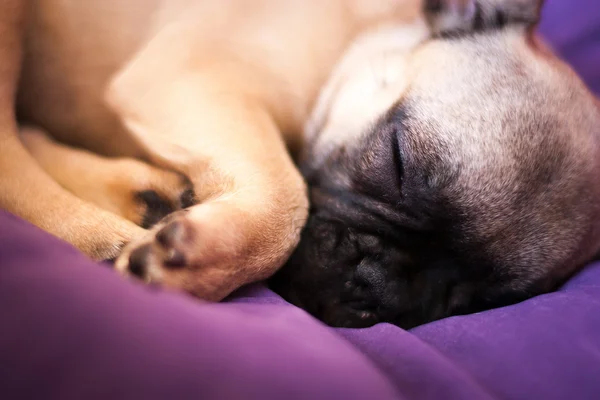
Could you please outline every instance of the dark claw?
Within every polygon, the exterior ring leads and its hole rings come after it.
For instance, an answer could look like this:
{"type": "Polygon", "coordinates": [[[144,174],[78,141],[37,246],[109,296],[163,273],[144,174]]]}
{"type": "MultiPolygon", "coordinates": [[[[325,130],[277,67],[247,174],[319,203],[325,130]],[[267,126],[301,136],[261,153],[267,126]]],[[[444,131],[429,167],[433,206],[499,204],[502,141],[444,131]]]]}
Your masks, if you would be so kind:
{"type": "Polygon", "coordinates": [[[161,246],[165,249],[168,250],[174,247],[174,243],[182,239],[184,227],[181,222],[177,221],[173,221],[164,226],[156,235],[156,239],[161,246]]]}
{"type": "Polygon", "coordinates": [[[185,209],[186,208],[190,207],[196,204],[195,193],[193,189],[192,188],[188,188],[181,194],[180,199],[181,208],[185,209]]]}
{"type": "Polygon", "coordinates": [[[147,271],[148,258],[150,254],[151,250],[151,244],[147,244],[136,249],[130,254],[129,259],[129,272],[133,275],[139,278],[144,278],[147,271]]]}

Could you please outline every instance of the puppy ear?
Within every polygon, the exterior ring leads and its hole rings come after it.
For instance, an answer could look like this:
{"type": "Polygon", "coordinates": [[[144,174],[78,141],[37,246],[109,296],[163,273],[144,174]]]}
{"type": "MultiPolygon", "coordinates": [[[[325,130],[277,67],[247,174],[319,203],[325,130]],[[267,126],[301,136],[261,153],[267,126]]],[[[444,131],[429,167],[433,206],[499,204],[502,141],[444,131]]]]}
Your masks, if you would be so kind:
{"type": "Polygon", "coordinates": [[[488,30],[496,30],[512,25],[534,26],[538,23],[544,0],[424,0],[424,13],[433,34],[441,36],[466,34],[488,30]]]}

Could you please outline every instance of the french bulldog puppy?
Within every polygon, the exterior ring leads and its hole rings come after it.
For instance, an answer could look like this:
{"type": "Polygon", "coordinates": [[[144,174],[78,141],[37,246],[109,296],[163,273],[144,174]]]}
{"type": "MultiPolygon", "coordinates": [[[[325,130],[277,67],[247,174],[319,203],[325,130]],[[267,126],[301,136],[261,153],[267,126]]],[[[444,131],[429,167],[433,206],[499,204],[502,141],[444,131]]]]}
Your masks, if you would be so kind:
{"type": "Polygon", "coordinates": [[[600,115],[598,103],[576,75],[541,43],[534,31],[542,5],[540,1],[430,1],[424,3],[423,22],[367,33],[359,37],[344,56],[322,92],[306,131],[306,145],[300,164],[310,190],[310,215],[299,245],[286,266],[272,279],[272,287],[290,301],[331,325],[345,327],[365,327],[383,321],[407,328],[452,315],[475,312],[514,303],[554,289],[598,253],[600,242],[600,115]]]}
{"type": "Polygon", "coordinates": [[[302,242],[278,281],[281,294],[333,325],[361,326],[387,320],[405,327],[448,315],[512,302],[553,288],[596,254],[600,240],[597,228],[599,192],[594,183],[598,170],[598,104],[570,69],[558,61],[533,35],[541,4],[535,0],[430,1],[410,0],[250,0],[242,2],[215,0],[5,0],[0,2],[0,206],[74,245],[94,259],[116,259],[116,269],[125,275],[186,291],[206,300],[220,300],[242,285],[268,278],[286,262],[300,239],[310,211],[302,242]],[[302,149],[300,170],[292,161],[298,149],[302,149]]]}

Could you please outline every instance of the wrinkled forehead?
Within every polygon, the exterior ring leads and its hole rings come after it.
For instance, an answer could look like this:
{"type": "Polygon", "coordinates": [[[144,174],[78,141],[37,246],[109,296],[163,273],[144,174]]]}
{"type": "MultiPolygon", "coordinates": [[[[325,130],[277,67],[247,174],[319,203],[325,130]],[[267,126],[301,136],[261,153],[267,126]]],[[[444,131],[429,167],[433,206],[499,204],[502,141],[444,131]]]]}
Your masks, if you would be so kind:
{"type": "Polygon", "coordinates": [[[521,29],[514,29],[498,34],[482,34],[453,39],[428,41],[414,51],[411,61],[412,81],[400,101],[410,111],[406,122],[411,134],[406,136],[407,146],[416,153],[429,151],[428,142],[438,151],[445,149],[455,161],[459,157],[468,160],[475,167],[490,164],[496,158],[498,162],[510,162],[514,158],[523,156],[540,145],[540,141],[568,140],[568,129],[560,129],[561,115],[577,101],[578,95],[571,82],[557,71],[554,59],[536,45],[532,38],[521,29]],[[565,137],[543,135],[555,131],[565,131],[565,137]]]}
{"type": "Polygon", "coordinates": [[[430,40],[415,50],[411,56],[411,83],[404,97],[427,106],[427,114],[434,116],[438,115],[451,117],[459,123],[475,121],[491,114],[498,114],[531,105],[535,102],[541,105],[555,101],[559,93],[547,93],[557,81],[562,80],[554,71],[548,57],[537,52],[529,36],[523,34],[522,29],[515,29],[501,34],[481,34],[446,40],[430,40]]]}
{"type": "MultiPolygon", "coordinates": [[[[488,99],[496,96],[493,90],[504,89],[508,95],[517,96],[515,89],[521,87],[519,81],[527,78],[528,58],[533,58],[530,48],[533,42],[524,29],[517,28],[450,39],[430,39],[422,25],[413,27],[378,32],[372,35],[374,44],[365,39],[359,42],[348,51],[325,87],[315,107],[306,131],[306,138],[310,146],[319,148],[318,154],[312,154],[313,162],[317,165],[331,149],[351,144],[368,133],[376,122],[388,111],[410,98],[432,110],[436,106],[446,112],[446,105],[460,101],[464,107],[468,105],[466,94],[471,94],[471,103],[476,103],[479,96],[488,99]],[[509,81],[513,82],[506,88],[509,81]]],[[[455,107],[448,111],[456,111],[455,107]]]]}

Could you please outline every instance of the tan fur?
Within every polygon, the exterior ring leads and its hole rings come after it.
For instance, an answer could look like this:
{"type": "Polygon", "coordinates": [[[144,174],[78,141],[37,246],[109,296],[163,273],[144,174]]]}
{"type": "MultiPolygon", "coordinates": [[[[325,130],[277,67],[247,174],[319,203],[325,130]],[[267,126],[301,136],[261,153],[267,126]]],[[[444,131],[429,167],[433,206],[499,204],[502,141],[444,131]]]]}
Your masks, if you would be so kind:
{"type": "MultiPolygon", "coordinates": [[[[302,129],[308,121],[308,141],[318,142],[317,161],[339,145],[352,145],[371,122],[415,85],[426,95],[431,81],[419,79],[422,70],[440,65],[435,52],[420,48],[420,42],[428,34],[418,0],[248,0],[128,0],[31,0],[31,13],[23,44],[25,51],[18,102],[21,118],[47,132],[62,145],[31,131],[22,138],[38,165],[17,139],[17,127],[11,114],[20,55],[20,13],[8,8],[23,7],[23,2],[6,0],[0,3],[0,22],[0,55],[0,154],[11,154],[0,158],[0,205],[73,244],[95,259],[113,258],[128,243],[115,266],[127,275],[135,258],[143,257],[146,279],[187,290],[206,299],[219,300],[243,284],[268,277],[283,264],[298,241],[309,210],[305,184],[291,157],[303,145],[302,129]],[[153,189],[174,204],[186,186],[179,176],[190,178],[198,205],[172,215],[149,231],[137,227],[146,211],[132,199],[138,191],[153,189]],[[375,100],[365,105],[366,97],[375,100]]],[[[531,57],[528,49],[521,57],[531,57]]]]}

